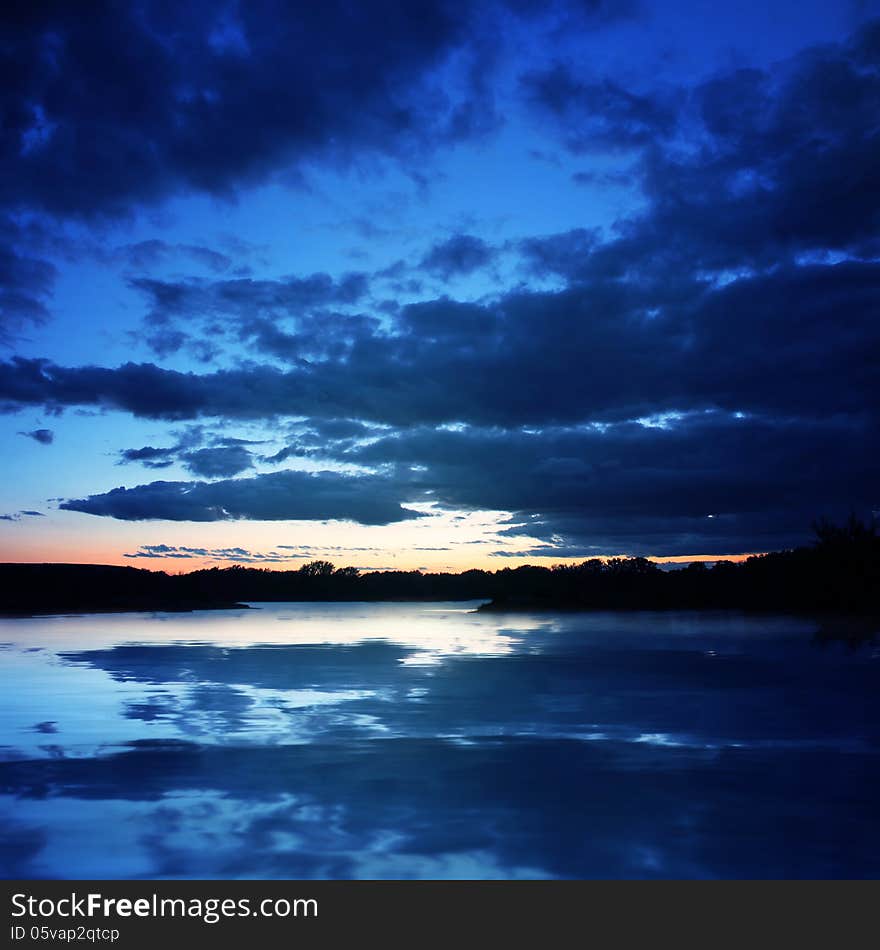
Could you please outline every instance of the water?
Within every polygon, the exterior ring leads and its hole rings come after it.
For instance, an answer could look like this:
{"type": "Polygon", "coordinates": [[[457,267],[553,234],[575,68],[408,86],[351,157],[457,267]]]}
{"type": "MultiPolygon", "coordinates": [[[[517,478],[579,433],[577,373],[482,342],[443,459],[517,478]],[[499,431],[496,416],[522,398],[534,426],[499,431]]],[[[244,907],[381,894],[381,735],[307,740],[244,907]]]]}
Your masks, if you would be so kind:
{"type": "Polygon", "coordinates": [[[185,614],[129,614],[0,620],[0,869],[4,877],[524,878],[553,877],[877,877],[880,870],[880,649],[815,643],[816,625],[807,620],[708,613],[475,614],[475,604],[262,604],[259,609],[185,614]]]}

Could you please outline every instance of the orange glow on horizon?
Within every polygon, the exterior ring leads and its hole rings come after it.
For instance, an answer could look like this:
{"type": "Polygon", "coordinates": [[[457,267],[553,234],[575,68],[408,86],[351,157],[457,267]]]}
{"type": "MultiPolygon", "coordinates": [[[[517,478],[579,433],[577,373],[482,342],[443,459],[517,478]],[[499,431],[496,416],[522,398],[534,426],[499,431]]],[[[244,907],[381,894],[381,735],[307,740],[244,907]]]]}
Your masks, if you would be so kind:
{"type": "MultiPolygon", "coordinates": [[[[545,566],[582,563],[591,556],[562,557],[547,543],[528,535],[507,533],[513,524],[509,512],[438,510],[429,505],[423,506],[423,517],[385,525],[369,526],[344,522],[128,522],[63,511],[50,512],[47,516],[9,523],[0,529],[0,562],[103,564],[129,566],[174,574],[238,563],[273,570],[295,570],[311,560],[328,560],[338,567],[353,566],[365,571],[392,570],[459,573],[471,569],[493,571],[530,564],[545,566]],[[229,557],[234,548],[256,556],[251,560],[229,557]],[[188,556],[149,556],[152,552],[188,556]]],[[[742,561],[752,554],[713,555],[697,553],[685,556],[652,556],[648,559],[660,564],[685,564],[697,561],[742,561]]]]}
{"type": "MultiPolygon", "coordinates": [[[[308,556],[273,562],[256,561],[244,562],[209,557],[173,558],[128,558],[114,546],[99,544],[86,548],[79,544],[68,544],[60,541],[54,544],[17,544],[13,551],[10,545],[0,544],[0,562],[95,564],[126,566],[171,574],[186,573],[213,567],[229,567],[236,564],[276,571],[293,571],[312,560],[329,560],[338,567],[357,565],[364,571],[388,570],[460,573],[474,568],[491,572],[530,564],[547,567],[557,564],[577,564],[590,559],[586,557],[558,557],[551,553],[542,557],[526,553],[504,557],[487,555],[475,556],[470,552],[448,551],[443,558],[427,557],[421,552],[404,550],[379,554],[376,566],[360,563],[369,559],[354,552],[317,550],[308,556]]],[[[649,556],[648,560],[660,564],[679,564],[683,566],[695,562],[729,561],[738,563],[763,552],[727,555],[649,556]]],[[[598,556],[602,560],[608,560],[610,556],[598,556]]]]}

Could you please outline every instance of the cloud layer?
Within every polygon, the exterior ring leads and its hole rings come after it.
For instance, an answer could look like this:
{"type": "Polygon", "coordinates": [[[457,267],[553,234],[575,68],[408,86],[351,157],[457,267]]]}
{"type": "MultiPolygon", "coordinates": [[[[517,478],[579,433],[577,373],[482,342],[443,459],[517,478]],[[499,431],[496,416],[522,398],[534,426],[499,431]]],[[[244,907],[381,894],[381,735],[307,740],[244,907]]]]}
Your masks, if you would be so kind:
{"type": "Polygon", "coordinates": [[[131,521],[154,520],[205,522],[242,519],[267,520],[348,520],[371,525],[381,525],[417,517],[418,513],[400,506],[397,486],[378,478],[345,476],[332,471],[313,473],[285,471],[253,477],[206,482],[175,482],[157,481],[131,488],[118,487],[108,492],[62,502],[59,508],[131,521]]]}
{"type": "MultiPolygon", "coordinates": [[[[386,268],[254,276],[227,254],[193,242],[136,241],[115,250],[144,309],[139,337],[153,356],[111,367],[12,355],[0,362],[0,405],[4,410],[88,408],[164,422],[263,423],[274,447],[256,452],[240,440],[120,448],[119,461],[159,470],[180,463],[195,480],[150,482],[63,502],[64,509],[129,520],[344,519],[381,525],[416,516],[406,505],[428,499],[443,507],[510,511],[509,535],[536,538],[562,553],[735,553],[797,542],[817,515],[878,508],[880,295],[880,22],[875,20],[844,41],[811,48],[771,67],[727,69],[687,82],[648,85],[595,71],[590,61],[560,54],[507,66],[511,96],[562,155],[606,162],[573,174],[575,183],[639,191],[639,202],[612,227],[582,226],[494,241],[467,220],[386,268]],[[449,290],[489,273],[493,290],[456,299],[449,290]],[[198,264],[203,273],[146,273],[170,258],[198,264]],[[328,465],[315,474],[296,468],[302,457],[328,465]],[[283,436],[292,420],[307,420],[308,432],[283,436]],[[347,463],[366,474],[340,474],[347,463]]],[[[433,2],[412,10],[329,4],[292,19],[263,3],[241,5],[236,15],[199,10],[200,31],[189,28],[190,15],[150,5],[123,14],[100,6],[83,18],[52,8],[17,23],[3,102],[7,115],[0,206],[89,221],[176,193],[227,193],[291,173],[305,160],[340,163],[372,153],[395,156],[413,171],[415,154],[484,132],[495,120],[493,58],[480,46],[489,14],[466,4],[433,2]],[[439,73],[456,55],[466,59],[464,90],[439,93],[439,73]]],[[[0,251],[0,332],[44,322],[55,270],[34,251],[24,254],[20,229],[0,251]]],[[[615,21],[607,4],[587,4],[576,21],[592,28],[615,21]]],[[[528,4],[493,8],[491,17],[539,16],[528,4]]],[[[21,432],[48,446],[49,429],[21,432]]]]}
{"type": "Polygon", "coordinates": [[[461,127],[452,104],[438,112],[424,107],[426,75],[461,43],[470,22],[468,4],[445,0],[410,7],[382,0],[368,7],[333,1],[292,10],[269,0],[231,6],[99,3],[77,11],[55,4],[5,16],[6,60],[0,105],[5,116],[0,183],[0,202],[9,206],[25,206],[59,214],[120,214],[133,205],[187,189],[222,194],[294,167],[301,158],[335,152],[340,160],[365,149],[388,152],[417,147],[423,136],[461,127]]]}

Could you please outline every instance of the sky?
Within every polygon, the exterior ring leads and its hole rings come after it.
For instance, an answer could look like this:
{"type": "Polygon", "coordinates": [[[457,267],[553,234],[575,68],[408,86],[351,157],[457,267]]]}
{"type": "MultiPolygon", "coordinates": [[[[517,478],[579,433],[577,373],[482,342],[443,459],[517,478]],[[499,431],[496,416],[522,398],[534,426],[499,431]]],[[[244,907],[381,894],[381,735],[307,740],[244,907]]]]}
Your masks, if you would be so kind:
{"type": "Polygon", "coordinates": [[[816,518],[872,517],[880,507],[880,3],[807,0],[719,4],[701,0],[559,0],[253,3],[32,3],[0,12],[0,561],[101,562],[176,571],[241,563],[289,570],[317,557],[365,569],[484,570],[621,555],[683,560],[734,557],[806,543],[816,518]]]}

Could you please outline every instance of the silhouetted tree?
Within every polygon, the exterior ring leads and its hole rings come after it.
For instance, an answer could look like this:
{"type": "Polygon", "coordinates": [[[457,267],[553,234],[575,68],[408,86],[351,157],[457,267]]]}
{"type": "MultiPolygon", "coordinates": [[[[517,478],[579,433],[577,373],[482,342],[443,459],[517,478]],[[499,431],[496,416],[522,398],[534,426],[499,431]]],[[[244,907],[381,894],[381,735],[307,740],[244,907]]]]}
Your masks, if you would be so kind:
{"type": "Polygon", "coordinates": [[[491,600],[494,608],[676,608],[701,607],[834,612],[876,616],[880,599],[880,542],[875,527],[851,518],[841,526],[824,521],[815,524],[816,542],[809,546],[752,557],[739,564],[723,560],[712,567],[698,561],[683,569],[665,571],[644,557],[593,559],[570,565],[506,567],[494,572],[472,570],[457,574],[398,571],[361,572],[353,566],[336,569],[330,561],[314,560],[291,572],[238,565],[175,575],[126,567],[83,565],[0,564],[0,612],[53,612],[61,610],[184,609],[225,606],[235,602],[331,600],[491,600]]]}
{"type": "Polygon", "coordinates": [[[334,566],[331,562],[323,560],[316,560],[300,566],[299,572],[308,577],[327,577],[333,574],[335,570],[334,566]]]}

